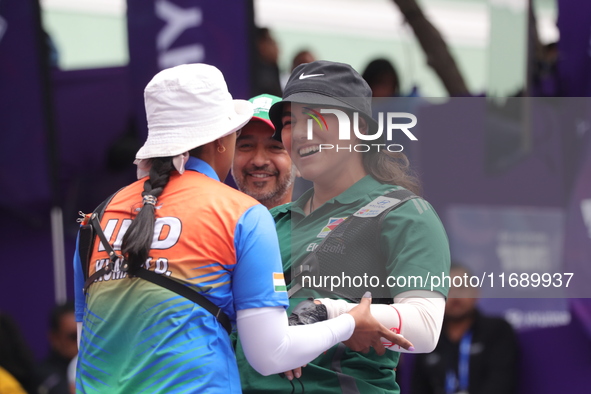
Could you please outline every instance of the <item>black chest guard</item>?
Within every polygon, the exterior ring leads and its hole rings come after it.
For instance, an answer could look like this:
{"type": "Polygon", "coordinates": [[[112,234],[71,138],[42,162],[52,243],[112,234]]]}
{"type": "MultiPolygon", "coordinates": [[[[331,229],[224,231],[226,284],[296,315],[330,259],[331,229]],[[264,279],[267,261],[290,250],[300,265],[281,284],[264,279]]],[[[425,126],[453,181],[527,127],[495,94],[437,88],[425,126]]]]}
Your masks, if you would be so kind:
{"type": "Polygon", "coordinates": [[[354,302],[358,302],[367,290],[371,291],[375,303],[382,299],[393,300],[387,285],[386,259],[382,252],[380,237],[383,221],[387,214],[409,200],[419,197],[407,190],[397,190],[379,197],[360,209],[341,223],[329,233],[313,252],[306,257],[298,264],[293,266],[291,274],[292,286],[289,292],[289,297],[302,288],[310,288],[325,294],[329,297],[338,297],[347,299],[354,302]],[[385,208],[379,208],[380,204],[385,208]]]}

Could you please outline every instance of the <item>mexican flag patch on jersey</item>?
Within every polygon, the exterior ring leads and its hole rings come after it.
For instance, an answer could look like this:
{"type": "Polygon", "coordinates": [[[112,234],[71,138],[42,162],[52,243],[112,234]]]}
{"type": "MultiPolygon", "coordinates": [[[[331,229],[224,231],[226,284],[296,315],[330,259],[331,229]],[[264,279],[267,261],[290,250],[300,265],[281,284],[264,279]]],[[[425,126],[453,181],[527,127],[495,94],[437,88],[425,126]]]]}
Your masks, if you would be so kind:
{"type": "Polygon", "coordinates": [[[285,292],[287,291],[283,273],[273,273],[273,279],[274,291],[277,292],[285,292]]]}
{"type": "Polygon", "coordinates": [[[317,236],[317,238],[324,238],[335,228],[341,223],[345,220],[347,219],[347,217],[341,218],[334,218],[330,217],[328,221],[327,225],[323,227],[323,228],[317,236]]]}

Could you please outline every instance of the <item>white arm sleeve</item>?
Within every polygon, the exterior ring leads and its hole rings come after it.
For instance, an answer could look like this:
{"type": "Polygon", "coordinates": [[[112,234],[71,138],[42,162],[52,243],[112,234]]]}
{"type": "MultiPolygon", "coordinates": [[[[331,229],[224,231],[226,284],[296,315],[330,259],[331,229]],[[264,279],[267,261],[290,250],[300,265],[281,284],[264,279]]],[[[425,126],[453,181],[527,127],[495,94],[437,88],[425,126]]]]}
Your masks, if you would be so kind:
{"type": "MultiPolygon", "coordinates": [[[[372,315],[382,324],[388,328],[400,329],[400,334],[413,343],[414,351],[408,351],[396,345],[389,349],[405,353],[428,353],[434,350],[438,341],[442,325],[445,307],[445,297],[440,293],[435,291],[421,290],[412,290],[401,293],[394,298],[394,304],[371,304],[372,315]]],[[[326,306],[329,319],[336,317],[347,312],[358,304],[349,303],[344,300],[326,299],[319,299],[326,306]]]]}
{"type": "Polygon", "coordinates": [[[301,366],[311,361],[324,351],[338,343],[350,339],[355,327],[354,318],[349,314],[343,314],[335,319],[308,325],[288,326],[288,317],[283,307],[263,307],[241,310],[237,311],[237,328],[246,358],[255,370],[265,376],[290,370],[301,366]]]}

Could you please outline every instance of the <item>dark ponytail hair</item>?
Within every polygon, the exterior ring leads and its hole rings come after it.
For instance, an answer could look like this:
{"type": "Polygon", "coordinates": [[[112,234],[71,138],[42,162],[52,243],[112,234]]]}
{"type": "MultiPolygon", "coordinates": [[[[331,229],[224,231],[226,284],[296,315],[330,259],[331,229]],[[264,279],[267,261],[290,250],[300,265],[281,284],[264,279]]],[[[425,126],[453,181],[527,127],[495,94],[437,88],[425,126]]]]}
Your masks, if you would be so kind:
{"type": "Polygon", "coordinates": [[[129,271],[132,273],[141,267],[147,260],[153,238],[155,219],[155,204],[150,202],[160,196],[170,177],[170,172],[174,169],[171,157],[152,158],[152,165],[150,170],[149,177],[144,183],[144,191],[141,193],[144,198],[144,202],[142,207],[124,235],[121,249],[123,254],[129,265],[129,271]]]}

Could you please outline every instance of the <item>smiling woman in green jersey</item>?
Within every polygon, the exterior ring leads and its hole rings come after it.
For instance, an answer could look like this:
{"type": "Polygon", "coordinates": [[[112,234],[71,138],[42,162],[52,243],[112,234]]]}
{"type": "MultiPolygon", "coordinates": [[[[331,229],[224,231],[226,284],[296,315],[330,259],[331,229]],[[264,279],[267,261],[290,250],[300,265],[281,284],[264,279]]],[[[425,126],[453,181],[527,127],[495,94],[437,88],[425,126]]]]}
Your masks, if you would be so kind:
{"type": "MultiPolygon", "coordinates": [[[[370,142],[356,136],[355,131],[368,135],[376,134],[378,125],[371,117],[371,90],[358,73],[346,64],[322,61],[299,65],[293,72],[286,86],[283,100],[271,106],[270,116],[276,128],[275,137],[282,141],[303,178],[313,182],[313,187],[294,202],[271,209],[279,237],[283,268],[291,296],[290,309],[312,296],[318,309],[326,308],[326,319],[335,318],[354,307],[360,283],[343,283],[353,271],[363,277],[363,272],[380,273],[379,280],[391,279],[386,286],[378,285],[380,301],[371,306],[372,314],[385,326],[409,339],[414,344],[414,352],[429,352],[434,349],[441,329],[447,286],[431,287],[428,276],[448,274],[450,261],[448,240],[440,220],[431,205],[418,196],[418,180],[410,174],[406,157],[401,153],[388,152],[384,139],[370,142]],[[338,140],[341,135],[339,113],[346,113],[351,118],[350,141],[338,140]],[[372,144],[372,149],[334,149],[339,145],[372,144]],[[303,280],[305,271],[318,281],[303,280]],[[340,234],[339,238],[329,236],[332,231],[340,234]],[[335,288],[336,278],[343,281],[335,288]]],[[[394,373],[401,353],[405,350],[393,344],[383,356],[373,350],[365,353],[354,352],[341,343],[336,345],[301,369],[287,372],[288,377],[299,377],[306,393],[400,393],[394,373]]],[[[277,375],[264,377],[245,364],[240,343],[237,349],[242,384],[244,393],[290,393],[293,383],[277,375]]]]}

